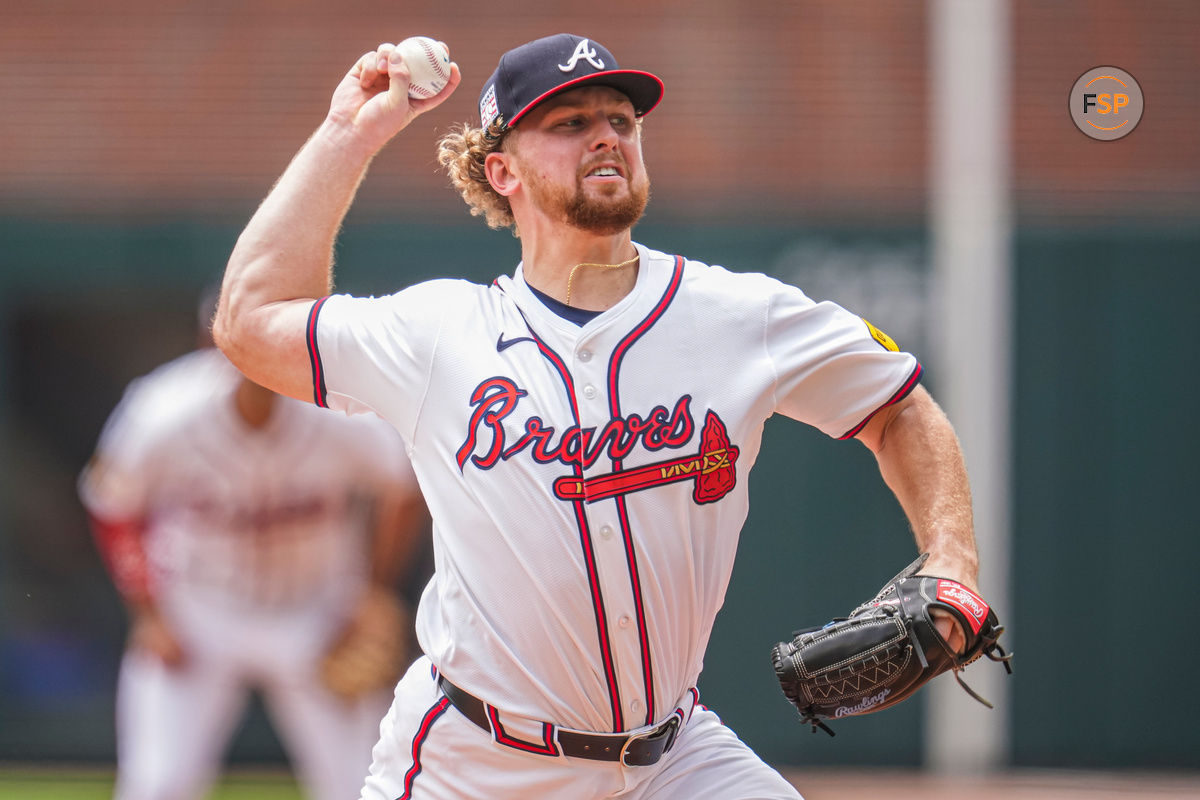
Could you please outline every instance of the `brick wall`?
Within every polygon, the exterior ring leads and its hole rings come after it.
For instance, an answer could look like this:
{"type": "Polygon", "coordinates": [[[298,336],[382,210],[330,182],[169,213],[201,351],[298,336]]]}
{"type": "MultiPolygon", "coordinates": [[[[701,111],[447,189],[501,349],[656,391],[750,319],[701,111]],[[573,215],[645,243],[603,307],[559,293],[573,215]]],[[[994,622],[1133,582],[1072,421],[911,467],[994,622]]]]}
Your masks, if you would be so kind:
{"type": "MultiPolygon", "coordinates": [[[[898,0],[741,0],[614,0],[585,14],[548,2],[394,4],[366,13],[315,0],[48,2],[24,1],[0,16],[0,212],[11,214],[202,214],[246,217],[320,119],[335,83],[358,55],[379,42],[425,32],[448,42],[466,83],[450,101],[403,133],[378,159],[354,213],[466,214],[432,160],[436,134],[473,115],[478,88],[503,50],[535,36],[566,30],[596,37],[629,66],[646,67],[666,79],[667,96],[645,128],[657,212],[706,219],[753,216],[919,223],[926,209],[926,5],[898,0]]],[[[982,123],[1012,125],[1015,198],[1026,221],[1093,221],[1126,216],[1158,221],[1194,217],[1200,205],[1200,118],[1194,85],[1199,59],[1200,3],[1108,0],[1053,3],[1013,0],[1013,109],[963,109],[982,123]],[[1147,96],[1145,117],[1136,133],[1116,143],[1091,142],[1070,124],[1066,94],[1081,72],[1107,62],[1138,76],[1147,96]]]]}

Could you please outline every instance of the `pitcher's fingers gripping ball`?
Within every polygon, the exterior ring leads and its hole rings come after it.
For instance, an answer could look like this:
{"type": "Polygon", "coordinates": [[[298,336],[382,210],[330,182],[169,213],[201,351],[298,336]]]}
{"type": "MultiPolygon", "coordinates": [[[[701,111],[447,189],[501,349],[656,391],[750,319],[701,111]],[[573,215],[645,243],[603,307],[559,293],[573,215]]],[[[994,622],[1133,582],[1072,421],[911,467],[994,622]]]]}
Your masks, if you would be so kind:
{"type": "Polygon", "coordinates": [[[409,97],[423,99],[435,96],[446,86],[451,74],[451,64],[448,51],[445,45],[427,36],[414,36],[404,40],[395,47],[401,55],[410,73],[408,92],[409,97]]]}
{"type": "Polygon", "coordinates": [[[964,585],[950,579],[915,575],[929,556],[925,553],[884,586],[873,599],[855,608],[847,618],[838,618],[824,625],[795,632],[791,641],[778,643],[772,650],[773,665],[784,693],[815,732],[817,726],[834,735],[822,720],[876,712],[904,701],[932,678],[951,669],[961,685],[974,698],[990,708],[991,704],[971,690],[961,679],[959,671],[982,655],[1002,663],[1011,675],[1010,658],[997,641],[1004,630],[990,606],[964,585]],[[943,609],[958,621],[967,640],[964,649],[957,653],[936,628],[931,610],[943,609]]]}

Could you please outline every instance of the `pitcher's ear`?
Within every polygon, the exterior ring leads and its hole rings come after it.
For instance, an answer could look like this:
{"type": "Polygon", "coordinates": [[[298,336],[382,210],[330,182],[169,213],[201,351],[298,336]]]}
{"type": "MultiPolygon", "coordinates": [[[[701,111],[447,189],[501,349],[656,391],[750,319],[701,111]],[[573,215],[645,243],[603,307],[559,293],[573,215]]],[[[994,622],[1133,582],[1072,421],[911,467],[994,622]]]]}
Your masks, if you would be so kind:
{"type": "Polygon", "coordinates": [[[521,179],[513,168],[511,155],[504,152],[494,152],[488,154],[485,159],[484,168],[485,174],[490,184],[496,192],[502,196],[508,197],[515,193],[521,184],[521,179]]]}

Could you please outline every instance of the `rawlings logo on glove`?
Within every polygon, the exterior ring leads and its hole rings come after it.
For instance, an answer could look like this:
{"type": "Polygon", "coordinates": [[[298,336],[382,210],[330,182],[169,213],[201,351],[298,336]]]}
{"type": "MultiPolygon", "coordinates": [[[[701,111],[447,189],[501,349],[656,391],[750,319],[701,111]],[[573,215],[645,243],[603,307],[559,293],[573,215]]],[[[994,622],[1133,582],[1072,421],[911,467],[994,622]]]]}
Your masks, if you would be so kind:
{"type": "Polygon", "coordinates": [[[1002,663],[1011,674],[1010,656],[997,642],[1004,629],[984,599],[952,579],[915,575],[929,556],[925,553],[883,587],[872,600],[857,607],[847,618],[837,618],[823,626],[795,632],[791,641],[778,643],[772,650],[772,662],[783,692],[815,731],[818,727],[834,735],[822,720],[873,713],[900,703],[937,675],[952,669],[961,686],[973,697],[990,708],[991,704],[971,690],[962,680],[958,671],[983,655],[1002,663]],[[961,652],[955,652],[938,631],[931,612],[934,608],[947,612],[959,622],[967,640],[961,652]]]}

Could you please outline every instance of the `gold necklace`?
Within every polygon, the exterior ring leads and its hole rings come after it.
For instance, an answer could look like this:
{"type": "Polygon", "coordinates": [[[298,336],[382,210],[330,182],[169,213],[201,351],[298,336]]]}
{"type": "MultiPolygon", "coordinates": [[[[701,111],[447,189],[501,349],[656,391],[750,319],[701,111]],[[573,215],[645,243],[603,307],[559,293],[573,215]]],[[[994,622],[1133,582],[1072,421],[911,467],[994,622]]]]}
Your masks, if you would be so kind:
{"type": "Polygon", "coordinates": [[[640,255],[636,254],[632,258],[617,264],[610,264],[586,262],[576,264],[571,270],[569,274],[566,290],[566,305],[570,306],[570,302],[573,279],[577,270],[582,267],[597,267],[607,269],[618,269],[629,265],[635,262],[639,259],[640,255]]]}

